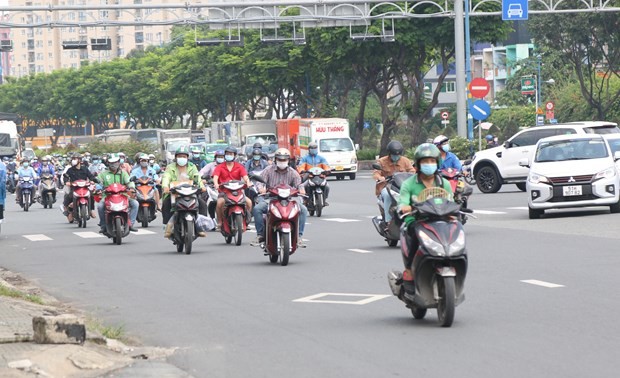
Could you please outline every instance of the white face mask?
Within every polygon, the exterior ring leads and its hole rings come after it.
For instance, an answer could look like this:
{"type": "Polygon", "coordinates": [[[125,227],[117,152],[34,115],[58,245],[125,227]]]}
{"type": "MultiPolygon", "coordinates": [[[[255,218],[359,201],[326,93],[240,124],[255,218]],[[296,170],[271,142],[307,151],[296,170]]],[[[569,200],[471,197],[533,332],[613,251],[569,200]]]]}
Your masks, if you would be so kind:
{"type": "Polygon", "coordinates": [[[177,165],[182,166],[186,166],[188,161],[188,159],[186,158],[178,158],[176,159],[177,165]]]}
{"type": "Polygon", "coordinates": [[[278,169],[284,170],[285,169],[288,167],[288,162],[284,162],[278,161],[276,164],[278,169]]]}

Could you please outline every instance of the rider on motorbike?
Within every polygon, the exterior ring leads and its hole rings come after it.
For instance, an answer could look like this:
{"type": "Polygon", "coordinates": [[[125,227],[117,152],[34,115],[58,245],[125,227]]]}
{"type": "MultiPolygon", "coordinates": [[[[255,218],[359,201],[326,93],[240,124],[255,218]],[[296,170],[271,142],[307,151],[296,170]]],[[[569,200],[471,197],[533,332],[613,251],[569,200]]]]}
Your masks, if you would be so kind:
{"type": "Polygon", "coordinates": [[[6,166],[4,162],[0,161],[0,224],[3,223],[4,215],[4,210],[6,195],[6,189],[7,171],[6,166]]]}
{"type": "Polygon", "coordinates": [[[400,142],[394,140],[389,143],[387,147],[388,154],[378,160],[378,164],[381,166],[381,170],[374,170],[373,177],[376,182],[375,194],[381,201],[383,205],[384,219],[384,229],[388,226],[392,219],[392,216],[389,212],[392,200],[389,193],[389,190],[386,186],[386,178],[393,175],[398,172],[406,172],[415,173],[415,169],[411,161],[407,157],[402,156],[404,149],[400,142]]]}
{"type": "Polygon", "coordinates": [[[190,162],[194,164],[197,168],[199,171],[207,165],[206,159],[205,161],[201,156],[202,152],[199,146],[192,146],[190,152],[191,150],[191,158],[190,162]]]}
{"type": "MultiPolygon", "coordinates": [[[[22,161],[22,164],[20,168],[18,168],[16,172],[19,178],[26,177],[32,177],[33,181],[38,178],[36,171],[30,166],[30,162],[28,158],[24,158],[22,161]]],[[[20,204],[21,198],[21,183],[18,183],[16,189],[16,203],[20,204]]],[[[36,185],[34,188],[35,193],[33,193],[32,198],[33,202],[36,197],[36,185]]]]}
{"type": "MultiPolygon", "coordinates": [[[[308,171],[314,167],[319,167],[325,171],[329,171],[330,167],[326,159],[320,155],[318,155],[318,144],[315,142],[310,142],[308,145],[308,154],[301,159],[297,169],[300,173],[308,171]]],[[[324,191],[324,198],[325,200],[323,204],[325,206],[329,206],[327,200],[329,196],[330,186],[326,183],[324,191]]],[[[303,185],[307,189],[309,183],[307,180],[307,174],[303,179],[305,180],[303,185]]]]}
{"type": "Polygon", "coordinates": [[[453,168],[459,171],[463,170],[462,169],[462,165],[458,157],[454,153],[450,152],[449,138],[443,135],[439,135],[433,140],[433,144],[438,148],[441,154],[442,162],[439,169],[442,170],[442,169],[453,168]]]}
{"type": "Polygon", "coordinates": [[[217,150],[214,154],[214,161],[208,164],[204,167],[201,169],[199,173],[200,177],[212,177],[215,169],[218,165],[224,163],[225,161],[225,154],[224,150],[217,150]]]}
{"type": "Polygon", "coordinates": [[[269,164],[267,160],[263,158],[263,153],[259,148],[254,149],[250,158],[245,164],[245,168],[248,173],[255,172],[253,171],[259,172],[265,169],[269,164]]]}
{"type": "MultiPolygon", "coordinates": [[[[63,213],[66,217],[69,214],[68,209],[69,204],[71,204],[73,200],[72,193],[73,195],[73,189],[71,186],[71,182],[78,180],[88,180],[96,182],[96,178],[86,167],[82,166],[82,158],[78,153],[72,156],[69,167],[63,175],[65,177],[64,184],[67,185],[68,189],[65,193],[63,204],[63,213]]],[[[96,215],[94,211],[94,204],[91,197],[89,209],[91,210],[91,218],[96,218],[96,215]]]]}
{"type": "MultiPolygon", "coordinates": [[[[231,180],[243,180],[246,184],[247,187],[251,187],[252,183],[249,179],[248,174],[243,165],[235,161],[237,151],[234,147],[230,146],[224,150],[225,154],[225,163],[217,166],[213,173],[213,181],[215,190],[219,190],[220,185],[231,180]]],[[[221,230],[222,224],[224,217],[225,193],[220,192],[216,204],[217,227],[221,230]]],[[[245,197],[247,214],[251,213],[252,207],[252,201],[247,197],[245,197]]]]}
{"type": "Polygon", "coordinates": [[[157,174],[160,174],[161,170],[161,168],[157,162],[156,163],[156,158],[154,154],[150,154],[148,155],[149,159],[149,166],[154,169],[157,174]]]}
{"type": "MultiPolygon", "coordinates": [[[[412,204],[418,202],[417,195],[426,188],[439,187],[452,194],[452,190],[448,181],[444,179],[438,174],[438,170],[442,162],[440,151],[434,144],[424,143],[416,148],[414,155],[414,161],[415,167],[418,173],[404,181],[400,189],[400,198],[398,208],[398,212],[402,214],[410,213],[412,210],[412,204]]],[[[401,228],[402,232],[406,232],[406,238],[410,252],[408,256],[403,255],[403,259],[405,268],[403,274],[403,285],[407,293],[414,295],[415,291],[414,278],[411,272],[411,267],[415,253],[418,249],[419,241],[413,229],[412,225],[416,219],[414,215],[409,215],[404,220],[405,224],[404,228],[401,228]]]]}
{"type": "MultiPolygon", "coordinates": [[[[132,170],[130,175],[130,179],[140,179],[146,177],[152,178],[152,186],[154,186],[159,179],[158,175],[153,168],[149,166],[149,158],[147,154],[142,153],[138,158],[137,162],[138,166],[132,170]]],[[[160,201],[159,192],[155,189],[154,196],[155,201],[158,210],[161,210],[160,205],[160,201]]]]}
{"type": "Polygon", "coordinates": [[[130,164],[127,161],[126,155],[122,152],[121,152],[117,155],[119,155],[120,163],[120,169],[125,172],[129,175],[131,172],[132,168],[130,164]]]}
{"type": "MultiPolygon", "coordinates": [[[[132,189],[134,185],[130,180],[129,175],[125,171],[121,169],[120,157],[119,154],[110,154],[108,158],[108,168],[101,172],[98,177],[102,190],[102,199],[97,206],[97,210],[99,214],[99,219],[100,233],[106,233],[106,226],[104,217],[105,207],[105,188],[114,183],[118,183],[132,189]]],[[[129,198],[129,230],[135,232],[138,230],[135,226],[139,204],[135,199],[129,198]]]]}
{"type": "MultiPolygon", "coordinates": [[[[174,221],[172,217],[172,207],[170,191],[170,183],[181,180],[188,181],[193,181],[194,185],[198,186],[203,192],[206,191],[197,169],[193,164],[189,164],[188,158],[190,153],[187,146],[180,146],[175,153],[175,162],[168,164],[162,178],[162,187],[164,192],[162,206],[162,215],[163,223],[166,227],[164,237],[169,239],[173,233],[174,221]]],[[[198,195],[199,209],[199,214],[208,216],[208,212],[206,202],[198,195]]],[[[205,236],[207,234],[199,231],[198,236],[205,236]]]]}
{"type": "MultiPolygon", "coordinates": [[[[289,150],[284,148],[279,148],[275,153],[275,163],[268,166],[261,174],[262,177],[265,182],[265,187],[260,188],[260,192],[263,193],[281,184],[286,184],[299,190],[300,194],[305,194],[305,190],[301,182],[301,177],[297,171],[289,166],[289,162],[291,155],[289,150]]],[[[255,222],[259,244],[265,240],[265,228],[263,214],[267,214],[268,206],[267,201],[261,196],[258,201],[252,212],[255,222]]],[[[299,233],[298,244],[302,247],[302,236],[304,232],[305,222],[308,215],[308,211],[305,205],[299,200],[301,211],[299,223],[299,233]]]]}
{"type": "Polygon", "coordinates": [[[104,163],[103,165],[101,158],[98,156],[93,156],[92,158],[92,162],[89,166],[88,168],[90,172],[94,175],[100,174],[104,169],[105,171],[106,167],[104,163]]]}

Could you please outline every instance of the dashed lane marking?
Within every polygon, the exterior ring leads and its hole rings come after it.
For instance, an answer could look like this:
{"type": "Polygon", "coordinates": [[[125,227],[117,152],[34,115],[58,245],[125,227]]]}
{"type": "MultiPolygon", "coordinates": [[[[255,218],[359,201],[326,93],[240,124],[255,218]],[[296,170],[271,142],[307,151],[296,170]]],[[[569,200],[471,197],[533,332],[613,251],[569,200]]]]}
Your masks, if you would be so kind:
{"type": "Polygon", "coordinates": [[[348,249],[348,251],[352,251],[353,252],[365,254],[368,253],[374,253],[371,251],[360,249],[348,249]]]}
{"type": "Polygon", "coordinates": [[[321,293],[313,295],[293,300],[293,302],[312,303],[342,304],[357,305],[364,305],[392,296],[390,295],[364,294],[338,293],[321,293]],[[353,300],[347,300],[342,298],[353,298],[353,300]],[[334,299],[325,299],[330,297],[334,299]]]}
{"type": "Polygon", "coordinates": [[[105,236],[101,234],[94,232],[74,232],[72,233],[82,238],[88,239],[93,238],[104,238],[105,236]]]}
{"type": "Polygon", "coordinates": [[[556,284],[538,280],[531,279],[529,280],[521,280],[521,282],[522,282],[534,285],[541,286],[549,288],[555,288],[564,287],[564,285],[556,284]]]}
{"type": "Polygon", "coordinates": [[[515,210],[528,210],[528,207],[509,207],[506,209],[515,210]]]}
{"type": "Polygon", "coordinates": [[[140,230],[139,228],[137,232],[131,232],[131,234],[136,235],[149,235],[156,234],[156,232],[151,231],[144,229],[141,228],[140,230]]]}
{"type": "Polygon", "coordinates": [[[53,239],[43,234],[35,234],[31,235],[23,235],[23,237],[31,241],[48,241],[53,240],[53,239]]]}
{"type": "Polygon", "coordinates": [[[324,218],[321,220],[327,221],[343,223],[352,222],[357,222],[362,221],[358,219],[354,219],[336,218],[324,218]]]}
{"type": "Polygon", "coordinates": [[[507,214],[506,212],[493,211],[487,210],[474,210],[473,213],[476,214],[492,215],[496,215],[507,214]]]}

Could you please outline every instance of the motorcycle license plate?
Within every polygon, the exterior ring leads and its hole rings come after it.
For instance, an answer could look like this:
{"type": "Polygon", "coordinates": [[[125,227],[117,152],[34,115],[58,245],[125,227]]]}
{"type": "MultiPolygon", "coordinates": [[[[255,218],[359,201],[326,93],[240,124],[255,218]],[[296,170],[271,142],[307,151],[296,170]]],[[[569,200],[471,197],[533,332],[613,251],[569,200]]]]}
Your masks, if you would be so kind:
{"type": "Polygon", "coordinates": [[[344,168],[343,166],[336,166],[335,170],[337,171],[341,171],[345,169],[344,168]]]}
{"type": "Polygon", "coordinates": [[[563,196],[577,196],[582,195],[582,186],[567,186],[563,187],[563,196]]]}

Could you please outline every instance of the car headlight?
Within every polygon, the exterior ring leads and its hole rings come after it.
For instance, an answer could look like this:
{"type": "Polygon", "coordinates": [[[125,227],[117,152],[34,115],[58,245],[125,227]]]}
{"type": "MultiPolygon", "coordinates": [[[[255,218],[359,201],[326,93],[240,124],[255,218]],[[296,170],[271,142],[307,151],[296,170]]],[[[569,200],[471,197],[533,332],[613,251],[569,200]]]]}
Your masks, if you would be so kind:
{"type": "Polygon", "coordinates": [[[419,239],[425,247],[436,255],[443,256],[445,255],[445,251],[443,245],[442,245],[438,242],[434,240],[427,234],[423,232],[419,232],[418,235],[419,235],[419,239]]]}
{"type": "Polygon", "coordinates": [[[448,255],[451,255],[456,254],[462,251],[465,247],[465,235],[463,230],[460,230],[458,237],[455,240],[449,247],[448,251],[448,255]]]}
{"type": "Polygon", "coordinates": [[[616,171],[615,167],[610,167],[600,172],[599,172],[595,175],[593,180],[612,178],[615,177],[616,173],[616,171]]]}
{"type": "Polygon", "coordinates": [[[530,172],[528,179],[529,182],[534,184],[543,183],[550,183],[549,179],[545,176],[532,172],[530,172]]]}
{"type": "Polygon", "coordinates": [[[355,157],[354,156],[351,160],[351,164],[357,164],[357,158],[355,157]]]}

